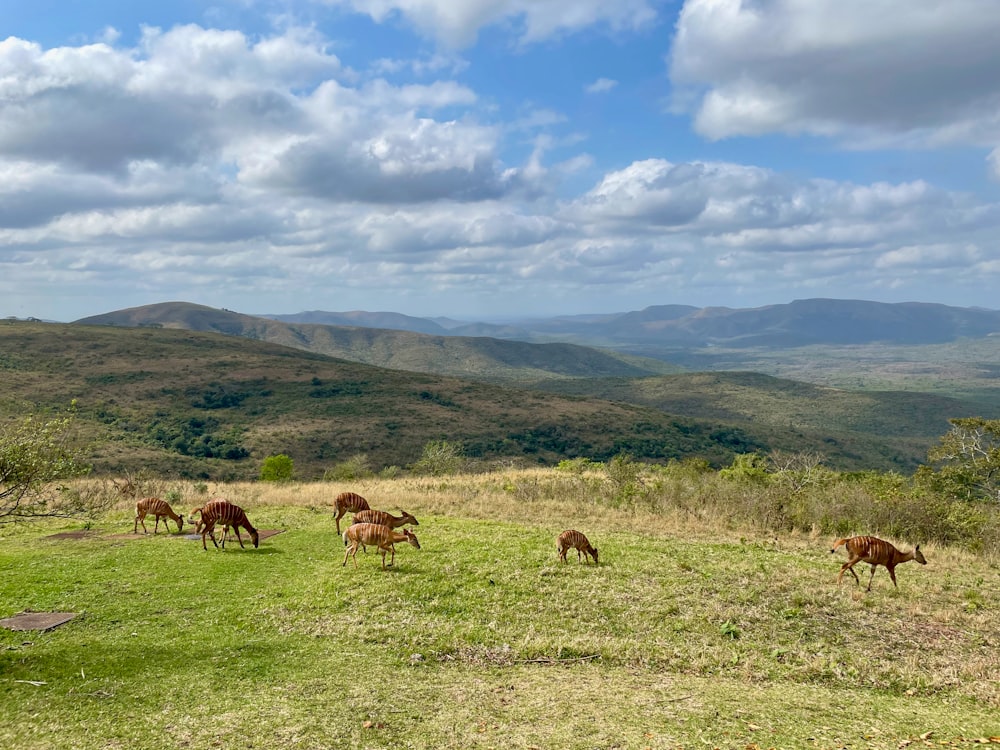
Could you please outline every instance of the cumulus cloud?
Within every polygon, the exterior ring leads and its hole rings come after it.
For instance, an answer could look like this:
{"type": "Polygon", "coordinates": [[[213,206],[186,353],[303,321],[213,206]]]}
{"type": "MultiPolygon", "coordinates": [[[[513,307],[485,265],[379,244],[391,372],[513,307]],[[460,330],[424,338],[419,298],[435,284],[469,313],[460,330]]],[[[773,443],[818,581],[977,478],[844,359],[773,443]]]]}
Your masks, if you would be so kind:
{"type": "Polygon", "coordinates": [[[636,29],[653,22],[656,17],[653,0],[618,0],[614,3],[603,0],[319,0],[331,5],[342,5],[368,15],[377,22],[385,22],[398,15],[406,19],[424,35],[452,47],[460,47],[472,44],[481,29],[501,24],[513,26],[521,43],[534,43],[557,35],[577,32],[596,25],[605,25],[615,31],[636,29]]]}
{"type": "MultiPolygon", "coordinates": [[[[645,295],[662,300],[676,293],[729,302],[741,290],[753,290],[754,300],[848,289],[856,296],[940,275],[956,286],[1000,273],[992,249],[1000,224],[1000,208],[990,203],[919,180],[868,183],[809,179],[732,161],[637,159],[599,174],[581,136],[555,132],[573,121],[560,110],[528,103],[505,121],[472,87],[446,77],[405,80],[406,66],[383,62],[377,74],[347,70],[330,42],[312,29],[291,28],[258,39],[232,31],[182,26],[167,30],[147,28],[134,48],[119,48],[113,42],[49,49],[15,38],[0,42],[0,298],[47,299],[56,285],[85,283],[99,310],[167,299],[184,299],[253,312],[288,310],[288,304],[331,309],[366,307],[365,300],[390,292],[404,310],[409,296],[439,310],[516,309],[519,299],[571,300],[575,310],[599,302],[625,309],[645,295]],[[515,140],[520,162],[505,163],[504,139],[515,140]]],[[[515,18],[524,32],[546,28],[533,14],[560,4],[456,5],[482,23],[454,24],[455,35],[515,18]]],[[[716,0],[712,8],[733,24],[702,32],[741,41],[725,53],[733,66],[743,60],[747,8],[767,16],[776,2],[736,5],[716,0]]],[[[757,128],[770,117],[779,129],[803,120],[809,100],[792,87],[780,109],[764,96],[757,128]]],[[[683,60],[694,81],[725,80],[726,59],[697,61],[689,44],[683,60]]],[[[857,124],[845,107],[824,121],[835,133],[857,124]]],[[[759,73],[753,83],[764,88],[783,77],[759,73]]],[[[583,2],[592,24],[611,20],[583,2]]],[[[847,23],[832,36],[854,39],[854,27],[847,23]]],[[[610,79],[597,79],[591,89],[610,90],[610,79]]]]}
{"type": "Polygon", "coordinates": [[[853,144],[933,145],[952,142],[994,145],[1000,142],[1000,57],[996,53],[996,41],[1000,36],[1000,6],[988,0],[877,0],[763,0],[751,3],[738,0],[686,0],[678,20],[670,61],[671,78],[681,90],[677,103],[690,106],[697,131],[711,139],[770,133],[806,133],[854,139],[853,144]]]}
{"type": "Polygon", "coordinates": [[[378,79],[358,88],[337,81],[342,65],[314,32],[292,29],[280,35],[253,41],[241,33],[186,26],[166,31],[146,28],[138,49],[116,49],[105,44],[42,50],[39,45],[12,38],[0,43],[0,156],[13,164],[30,162],[93,175],[104,173],[126,182],[138,163],[193,168],[234,166],[236,181],[336,199],[362,201],[468,199],[501,194],[507,179],[496,158],[497,130],[477,123],[473,117],[434,119],[438,110],[468,110],[477,102],[473,91],[448,81],[397,86],[378,79]]]}
{"type": "Polygon", "coordinates": [[[605,93],[615,88],[619,83],[615,80],[602,77],[585,87],[586,93],[593,94],[605,93]]]}

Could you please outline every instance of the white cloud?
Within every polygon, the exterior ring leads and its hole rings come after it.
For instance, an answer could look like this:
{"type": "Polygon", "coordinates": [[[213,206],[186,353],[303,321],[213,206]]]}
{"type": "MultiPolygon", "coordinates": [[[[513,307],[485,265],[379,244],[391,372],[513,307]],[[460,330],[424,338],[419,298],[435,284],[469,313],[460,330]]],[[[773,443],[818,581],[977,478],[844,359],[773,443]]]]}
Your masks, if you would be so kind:
{"type": "Polygon", "coordinates": [[[655,0],[617,0],[611,3],[604,0],[319,0],[331,5],[342,5],[368,15],[377,22],[386,22],[398,15],[404,17],[424,35],[452,47],[463,47],[474,42],[480,30],[490,26],[510,25],[521,43],[534,43],[562,34],[577,32],[596,25],[605,25],[615,31],[636,29],[652,23],[656,19],[655,0]]]}
{"type": "MultiPolygon", "coordinates": [[[[736,303],[732,296],[751,289],[754,301],[812,294],[864,296],[865,290],[914,289],[921,279],[946,277],[952,286],[985,285],[1000,274],[994,239],[1000,231],[1000,206],[920,180],[860,183],[810,179],[729,161],[638,159],[602,174],[571,194],[568,186],[597,168],[579,135],[566,135],[567,114],[552,108],[526,105],[504,122],[478,91],[448,78],[413,81],[389,64],[400,83],[347,71],[329,41],[311,29],[292,28],[256,40],[238,32],[184,26],[168,30],[147,29],[135,49],[103,44],[49,49],[14,38],[0,43],[0,298],[51,298],[56,284],[89,284],[85,314],[163,299],[183,299],[252,312],[362,307],[390,291],[397,308],[436,306],[436,312],[517,307],[519,298],[592,309],[630,309],[643,299],[698,298],[736,303]],[[504,163],[501,154],[508,139],[521,151],[519,163],[504,163]]],[[[755,95],[776,129],[801,120],[805,100],[793,86],[783,109],[772,106],[779,93],[755,95]]],[[[738,14],[711,33],[745,39],[747,21],[738,14]]],[[[832,38],[852,39],[857,35],[849,24],[831,29],[832,38]]],[[[709,60],[692,69],[728,70],[725,60],[709,60]]],[[[823,120],[838,134],[853,120],[823,120]]],[[[716,0],[718,13],[733,11],[727,2],[716,0]]],[[[773,4],[744,5],[766,14],[773,4]]]]}
{"type": "Polygon", "coordinates": [[[0,44],[0,157],[19,163],[59,164],[65,172],[105,173],[127,183],[134,164],[146,162],[196,170],[235,168],[235,181],[339,200],[385,201],[396,200],[468,199],[501,194],[510,180],[498,163],[495,146],[500,132],[471,118],[434,119],[438,110],[468,110],[476,104],[475,93],[450,81],[395,86],[378,79],[358,89],[335,80],[342,68],[321,37],[311,30],[294,29],[254,42],[241,33],[186,26],[166,31],[146,28],[137,50],[118,50],[104,44],[48,50],[12,38],[0,44]]]}
{"type": "Polygon", "coordinates": [[[610,91],[618,85],[618,81],[611,79],[602,77],[585,87],[586,93],[592,94],[605,93],[610,91]]]}
{"type": "Polygon", "coordinates": [[[1000,180],[1000,146],[991,151],[987,158],[987,162],[989,167],[990,175],[993,179],[1000,180]]]}
{"type": "Polygon", "coordinates": [[[712,139],[769,133],[806,133],[841,137],[853,145],[934,145],[944,143],[997,144],[1000,140],[1000,59],[995,41],[1000,37],[1000,5],[988,0],[821,0],[686,0],[680,15],[671,56],[671,77],[682,90],[678,102],[693,98],[696,130],[712,139]]]}

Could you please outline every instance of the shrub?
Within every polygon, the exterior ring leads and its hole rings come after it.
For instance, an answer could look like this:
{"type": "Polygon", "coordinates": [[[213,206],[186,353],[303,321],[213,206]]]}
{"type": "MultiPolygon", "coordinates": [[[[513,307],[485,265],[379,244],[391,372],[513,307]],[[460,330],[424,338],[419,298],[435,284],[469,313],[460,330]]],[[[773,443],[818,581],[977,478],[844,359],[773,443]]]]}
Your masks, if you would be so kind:
{"type": "Polygon", "coordinates": [[[293,461],[289,456],[282,454],[267,456],[262,463],[260,475],[261,481],[282,482],[291,481],[294,475],[294,466],[293,461]]]}
{"type": "Polygon", "coordinates": [[[414,473],[433,476],[456,475],[462,468],[465,461],[461,448],[458,444],[445,441],[435,441],[426,444],[420,459],[410,467],[414,473]]]}
{"type": "Polygon", "coordinates": [[[736,455],[730,467],[720,470],[719,474],[720,478],[742,481],[758,482],[762,483],[768,481],[769,476],[768,472],[769,464],[768,459],[759,453],[754,452],[736,455]]]}
{"type": "Polygon", "coordinates": [[[334,465],[332,468],[326,470],[323,475],[323,481],[351,481],[370,477],[374,474],[371,469],[367,455],[363,454],[357,454],[347,460],[334,465]]]}
{"type": "Polygon", "coordinates": [[[596,467],[596,465],[591,459],[584,457],[573,458],[560,461],[556,467],[557,470],[578,475],[583,474],[587,469],[596,467]]]}
{"type": "Polygon", "coordinates": [[[0,523],[49,516],[72,516],[87,510],[88,501],[64,494],[61,498],[51,493],[51,486],[56,482],[89,473],[89,467],[81,463],[81,450],[75,444],[73,429],[73,415],[45,421],[29,417],[19,422],[0,426],[0,523]]]}

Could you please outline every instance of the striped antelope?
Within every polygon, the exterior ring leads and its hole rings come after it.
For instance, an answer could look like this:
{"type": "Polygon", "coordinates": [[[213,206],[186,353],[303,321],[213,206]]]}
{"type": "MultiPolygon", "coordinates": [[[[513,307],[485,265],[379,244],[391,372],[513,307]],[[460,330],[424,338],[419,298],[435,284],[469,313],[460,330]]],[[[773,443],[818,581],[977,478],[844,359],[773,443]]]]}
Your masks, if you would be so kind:
{"type": "Polygon", "coordinates": [[[336,497],[335,502],[335,507],[337,531],[338,535],[341,533],[340,526],[340,520],[347,512],[356,513],[360,511],[371,509],[365,498],[353,492],[343,492],[336,497]]]}
{"type": "MultiPolygon", "coordinates": [[[[396,517],[385,511],[369,509],[356,512],[352,520],[352,524],[367,523],[374,523],[386,526],[392,529],[398,528],[408,523],[414,525],[420,525],[416,518],[404,510],[400,509],[402,516],[396,517]]],[[[367,554],[367,548],[362,543],[362,550],[367,554]]]]}
{"type": "Polygon", "coordinates": [[[382,554],[382,568],[386,569],[385,554],[391,551],[392,555],[389,567],[394,564],[395,549],[394,544],[398,542],[407,542],[420,550],[420,545],[416,535],[407,529],[397,532],[387,526],[371,523],[360,523],[349,526],[343,535],[345,545],[349,545],[342,566],[346,566],[347,559],[351,556],[357,569],[356,552],[361,545],[377,545],[382,554]]]}
{"type": "Polygon", "coordinates": [[[583,553],[583,562],[589,562],[587,555],[592,556],[595,566],[598,562],[598,549],[592,546],[586,536],[581,532],[574,530],[566,530],[560,534],[557,540],[558,556],[565,564],[568,550],[575,548],[578,553],[578,560],[581,560],[581,553],[583,553]]]}
{"type": "Polygon", "coordinates": [[[852,567],[859,562],[865,562],[871,564],[871,574],[867,590],[871,592],[871,586],[877,565],[886,566],[894,586],[898,588],[894,569],[899,564],[914,560],[923,565],[927,562],[918,545],[912,551],[904,553],[888,542],[872,536],[856,536],[835,541],[830,552],[834,553],[840,546],[845,545],[849,556],[848,561],[842,565],[837,581],[839,586],[845,572],[849,571],[855,578],[859,586],[860,580],[852,567]]]}
{"type": "Polygon", "coordinates": [[[165,527],[169,532],[166,519],[170,518],[177,524],[179,533],[183,528],[183,516],[176,514],[168,503],[161,499],[150,497],[138,501],[135,506],[136,514],[133,533],[137,533],[140,522],[145,533],[149,534],[143,519],[149,514],[155,515],[154,534],[158,532],[158,524],[163,517],[165,527]]]}
{"type": "Polygon", "coordinates": [[[352,524],[367,523],[373,523],[383,525],[393,529],[398,528],[407,524],[416,525],[420,525],[416,518],[400,508],[401,516],[394,516],[389,512],[378,510],[369,509],[356,512],[353,517],[352,524]]]}
{"type": "MultiPolygon", "coordinates": [[[[201,516],[203,549],[207,550],[206,535],[211,536],[214,545],[218,548],[218,543],[214,535],[214,528],[217,523],[230,526],[234,529],[241,548],[245,548],[240,533],[240,528],[244,528],[249,533],[255,548],[259,547],[259,533],[250,523],[242,508],[225,500],[219,499],[213,499],[203,506],[201,516]]],[[[222,543],[224,550],[225,535],[222,543]]]]}
{"type": "MultiPolygon", "coordinates": [[[[202,516],[203,507],[193,508],[189,515],[189,520],[193,520],[197,514],[198,520],[194,521],[195,525],[194,534],[200,534],[204,523],[202,516]]],[[[230,528],[230,524],[222,522],[223,534],[223,546],[227,538],[230,528]]]]}

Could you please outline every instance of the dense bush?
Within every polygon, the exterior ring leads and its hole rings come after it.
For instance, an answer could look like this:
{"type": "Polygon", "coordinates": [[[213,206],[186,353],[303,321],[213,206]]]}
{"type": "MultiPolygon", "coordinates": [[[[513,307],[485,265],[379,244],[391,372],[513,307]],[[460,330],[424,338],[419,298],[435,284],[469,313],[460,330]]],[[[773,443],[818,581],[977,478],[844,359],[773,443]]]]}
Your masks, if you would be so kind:
{"type": "Polygon", "coordinates": [[[263,461],[260,473],[260,479],[263,481],[276,482],[284,482],[291,481],[294,476],[294,465],[293,461],[289,456],[282,454],[267,456],[263,461]]]}
{"type": "Polygon", "coordinates": [[[421,458],[411,466],[411,470],[417,474],[436,476],[452,475],[458,473],[466,462],[460,445],[445,441],[433,441],[425,445],[421,458]]]}
{"type": "Polygon", "coordinates": [[[148,435],[153,442],[183,455],[201,458],[219,458],[229,460],[240,460],[248,457],[250,453],[241,443],[241,432],[235,428],[223,429],[218,420],[211,418],[192,417],[188,419],[171,419],[167,418],[156,420],[148,427],[148,435]]]}
{"type": "MultiPolygon", "coordinates": [[[[935,491],[918,478],[909,478],[893,473],[864,472],[840,474],[815,465],[803,475],[776,469],[757,453],[738,456],[730,467],[716,472],[695,472],[678,462],[657,469],[646,467],[639,479],[647,503],[663,512],[674,511],[726,519],[735,525],[747,525],[771,531],[811,531],[836,536],[871,534],[919,543],[930,541],[965,547],[974,552],[1000,553],[1000,508],[995,503],[960,500],[935,491]]],[[[608,494],[613,497],[620,486],[621,480],[608,476],[608,494]]]]}
{"type": "Polygon", "coordinates": [[[349,481],[361,479],[373,476],[373,472],[366,454],[358,454],[344,461],[336,464],[331,468],[326,470],[323,475],[323,481],[349,481]]]}

